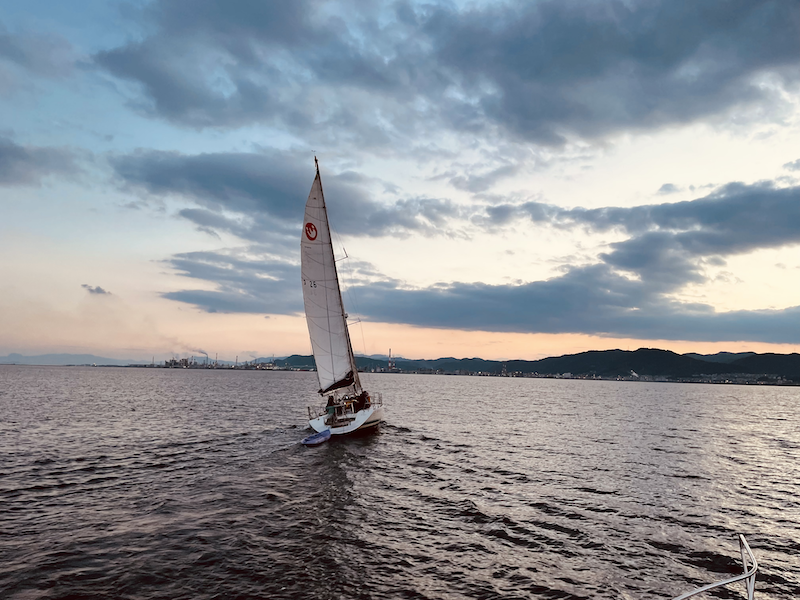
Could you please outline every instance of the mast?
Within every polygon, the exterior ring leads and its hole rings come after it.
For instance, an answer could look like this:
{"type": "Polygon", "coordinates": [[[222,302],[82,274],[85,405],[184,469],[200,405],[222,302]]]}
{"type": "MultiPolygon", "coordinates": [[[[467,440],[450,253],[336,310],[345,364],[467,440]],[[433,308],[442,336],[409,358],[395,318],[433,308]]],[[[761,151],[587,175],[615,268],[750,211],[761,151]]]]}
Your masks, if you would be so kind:
{"type": "Polygon", "coordinates": [[[325,214],[325,221],[328,232],[328,244],[330,248],[330,255],[332,259],[332,265],[341,311],[340,315],[342,319],[353,377],[353,385],[356,395],[362,391],[357,369],[347,322],[347,317],[341,292],[341,286],[339,282],[338,271],[336,267],[331,235],[330,234],[330,227],[322,184],[317,157],[315,157],[316,176],[319,180],[323,214],[325,214]]]}

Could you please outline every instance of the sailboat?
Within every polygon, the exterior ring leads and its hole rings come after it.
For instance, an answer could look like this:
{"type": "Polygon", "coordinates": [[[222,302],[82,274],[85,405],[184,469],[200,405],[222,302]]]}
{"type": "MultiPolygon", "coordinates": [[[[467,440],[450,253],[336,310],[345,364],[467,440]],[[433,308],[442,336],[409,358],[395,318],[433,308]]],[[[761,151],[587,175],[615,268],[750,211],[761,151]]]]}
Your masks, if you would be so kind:
{"type": "Polygon", "coordinates": [[[325,402],[324,406],[308,408],[309,424],[317,433],[329,430],[332,435],[354,433],[378,427],[383,419],[383,403],[380,393],[369,393],[362,387],[356,366],[338,279],[318,162],[315,156],[316,175],[305,208],[304,226],[301,235],[301,264],[302,284],[306,318],[320,387],[318,392],[325,402]]]}

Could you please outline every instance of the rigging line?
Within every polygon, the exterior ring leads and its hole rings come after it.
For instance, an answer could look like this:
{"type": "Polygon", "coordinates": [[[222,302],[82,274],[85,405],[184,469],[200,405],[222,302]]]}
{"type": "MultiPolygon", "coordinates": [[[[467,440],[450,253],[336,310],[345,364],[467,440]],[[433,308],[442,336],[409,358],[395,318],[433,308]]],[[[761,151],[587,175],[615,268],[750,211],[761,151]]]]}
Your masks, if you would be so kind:
{"type": "MultiPolygon", "coordinates": [[[[350,301],[355,310],[356,315],[360,315],[361,313],[355,294],[350,287],[348,287],[347,294],[350,301]]],[[[354,324],[358,324],[362,339],[362,351],[364,356],[366,356],[366,345],[363,324],[362,319],[358,316],[354,324]]]]}
{"type": "MultiPolygon", "coordinates": [[[[349,299],[355,311],[355,315],[361,315],[361,313],[356,294],[350,286],[348,286],[347,293],[349,299]]],[[[363,324],[362,319],[358,316],[354,324],[358,324],[362,339],[362,352],[365,357],[366,355],[366,345],[363,324]]],[[[351,277],[353,279],[355,278],[351,277]]]]}
{"type": "Polygon", "coordinates": [[[364,354],[366,357],[366,347],[363,324],[359,318],[358,325],[359,323],[359,328],[361,332],[362,340],[362,345],[364,349],[364,354]]]}
{"type": "MultiPolygon", "coordinates": [[[[343,260],[349,257],[343,244],[342,239],[338,232],[329,224],[331,234],[331,238],[336,237],[337,243],[344,252],[345,256],[339,259],[334,258],[334,262],[342,261],[342,269],[345,273],[345,280],[355,281],[355,277],[353,271],[350,267],[350,263],[343,260]]],[[[360,315],[361,313],[355,293],[352,290],[352,286],[348,284],[345,290],[350,305],[353,309],[353,314],[360,315]]],[[[363,324],[361,319],[357,318],[352,324],[359,324],[359,327],[362,339],[362,355],[366,357],[366,345],[363,324]]]]}

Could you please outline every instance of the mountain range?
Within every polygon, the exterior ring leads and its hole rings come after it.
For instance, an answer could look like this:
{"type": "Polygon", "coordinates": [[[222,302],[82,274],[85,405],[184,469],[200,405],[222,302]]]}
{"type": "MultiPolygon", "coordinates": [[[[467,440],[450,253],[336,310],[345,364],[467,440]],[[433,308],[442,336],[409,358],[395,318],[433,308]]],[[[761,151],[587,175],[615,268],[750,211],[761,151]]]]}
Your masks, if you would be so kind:
{"type": "MultiPolygon", "coordinates": [[[[709,375],[733,374],[772,375],[800,380],[800,354],[752,353],[734,353],[724,352],[708,355],[694,353],[680,354],[661,349],[641,348],[635,351],[613,350],[591,351],[531,361],[519,360],[497,361],[478,358],[441,358],[433,360],[395,358],[395,366],[399,371],[464,372],[493,374],[508,373],[555,375],[567,373],[577,376],[614,377],[631,375],[631,371],[642,376],[676,378],[709,375]]],[[[86,354],[52,354],[33,356],[10,354],[0,358],[0,364],[41,365],[85,365],[90,364],[123,366],[150,362],[115,359],[86,354]]],[[[313,368],[315,365],[313,355],[293,355],[274,361],[278,366],[292,368],[313,368]]],[[[388,370],[388,357],[356,356],[357,367],[362,370],[388,370]]],[[[261,357],[254,362],[272,362],[272,358],[261,357]]]]}
{"type": "MultiPolygon", "coordinates": [[[[551,375],[570,373],[574,375],[606,377],[629,376],[632,371],[639,375],[674,378],[708,375],[731,374],[774,375],[791,378],[800,378],[800,354],[750,353],[729,353],[725,352],[709,355],[693,353],[681,355],[667,350],[642,348],[634,351],[613,350],[591,351],[531,361],[519,360],[497,361],[478,358],[441,358],[434,360],[411,360],[398,358],[394,361],[398,370],[405,371],[463,372],[498,374],[503,372],[512,373],[551,375]]],[[[284,359],[275,361],[278,365],[297,368],[311,368],[315,365],[313,356],[293,355],[284,359]]],[[[369,370],[388,369],[388,361],[375,358],[358,356],[356,360],[359,369],[369,370]]]]}

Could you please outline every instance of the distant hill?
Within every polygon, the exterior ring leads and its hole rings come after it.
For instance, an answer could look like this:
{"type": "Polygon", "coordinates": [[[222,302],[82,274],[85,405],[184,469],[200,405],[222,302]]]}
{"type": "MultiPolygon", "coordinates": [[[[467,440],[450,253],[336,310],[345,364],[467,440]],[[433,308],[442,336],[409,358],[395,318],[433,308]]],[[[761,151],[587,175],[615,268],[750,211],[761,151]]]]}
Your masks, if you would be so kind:
{"type": "Polygon", "coordinates": [[[102,365],[125,366],[132,364],[139,364],[150,363],[150,361],[126,359],[116,359],[88,354],[50,354],[30,356],[26,356],[16,353],[12,353],[4,357],[0,356],[0,364],[34,365],[49,366],[90,365],[102,365]]]}
{"type": "MultiPolygon", "coordinates": [[[[503,372],[537,373],[541,375],[555,375],[569,373],[574,375],[606,377],[629,376],[632,371],[639,375],[675,378],[734,373],[759,374],[769,374],[793,376],[800,371],[800,355],[791,355],[742,353],[738,355],[730,353],[726,356],[711,355],[724,360],[703,360],[661,349],[641,348],[634,351],[613,350],[591,351],[532,361],[517,360],[497,361],[474,358],[441,358],[433,360],[416,360],[398,359],[395,366],[403,371],[464,372],[496,374],[503,372]],[[728,363],[727,358],[736,356],[743,356],[728,363]]],[[[284,360],[275,360],[278,365],[297,368],[314,368],[313,356],[293,355],[284,360]]],[[[359,369],[388,369],[388,361],[358,356],[356,360],[359,369]]]]}
{"type": "MultiPolygon", "coordinates": [[[[541,374],[555,374],[569,372],[575,374],[611,377],[630,375],[632,370],[639,375],[670,377],[688,377],[699,375],[737,372],[735,368],[724,364],[707,362],[684,356],[666,350],[643,348],[634,351],[613,350],[603,351],[592,351],[559,357],[547,358],[527,364],[519,364],[520,370],[528,373],[530,369],[541,374]]],[[[507,370],[518,370],[517,361],[507,363],[507,370]]]]}
{"type": "Polygon", "coordinates": [[[771,353],[756,354],[737,360],[730,364],[740,372],[751,373],[775,374],[795,378],[800,377],[800,354],[794,353],[788,355],[771,353]]]}
{"type": "Polygon", "coordinates": [[[315,368],[315,362],[313,356],[297,355],[292,355],[282,359],[275,359],[274,364],[281,367],[298,368],[315,368]]]}
{"type": "Polygon", "coordinates": [[[452,357],[430,360],[396,360],[396,366],[403,370],[410,370],[429,369],[448,372],[463,371],[491,373],[501,373],[503,362],[474,358],[457,359],[452,357]]]}
{"type": "MultiPolygon", "coordinates": [[[[315,368],[316,364],[313,355],[292,355],[282,359],[276,358],[274,362],[277,366],[301,369],[306,368],[315,368]]],[[[374,369],[387,368],[388,360],[381,360],[369,357],[357,356],[356,361],[357,368],[361,369],[370,370],[374,369]]]]}
{"type": "Polygon", "coordinates": [[[709,362],[724,363],[731,363],[740,359],[753,356],[757,353],[749,352],[732,353],[728,352],[717,352],[719,353],[707,355],[694,353],[686,353],[682,355],[692,358],[709,362]]]}
{"type": "Polygon", "coordinates": [[[768,374],[794,378],[800,377],[800,354],[719,353],[714,355],[681,355],[666,350],[647,348],[641,348],[634,351],[613,350],[591,351],[557,357],[551,357],[535,361],[514,360],[504,361],[493,361],[476,358],[443,358],[435,360],[396,360],[397,367],[403,370],[419,370],[424,369],[447,372],[465,371],[498,374],[503,371],[552,375],[570,373],[574,375],[606,377],[627,376],[633,371],[639,375],[674,378],[738,373],[760,375],[768,374]]]}
{"type": "Polygon", "coordinates": [[[535,373],[546,375],[569,373],[576,375],[595,375],[601,377],[629,376],[632,370],[640,375],[675,377],[689,377],[695,375],[737,372],[735,368],[724,364],[716,364],[684,356],[665,350],[643,348],[635,351],[612,350],[602,351],[590,351],[576,354],[547,358],[535,361],[514,360],[504,361],[494,361],[477,358],[462,359],[444,358],[435,360],[397,361],[397,366],[404,370],[429,369],[448,372],[465,371],[498,374],[504,370],[508,372],[535,373]]]}

